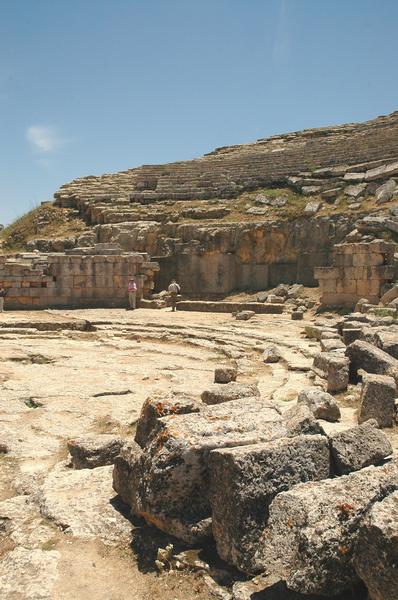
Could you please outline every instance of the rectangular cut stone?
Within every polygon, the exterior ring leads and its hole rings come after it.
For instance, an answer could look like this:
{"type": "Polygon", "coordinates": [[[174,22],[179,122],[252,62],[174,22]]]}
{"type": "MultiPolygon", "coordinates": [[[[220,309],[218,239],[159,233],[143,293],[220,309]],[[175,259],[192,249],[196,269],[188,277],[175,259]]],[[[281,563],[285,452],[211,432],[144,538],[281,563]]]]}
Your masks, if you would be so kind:
{"type": "Polygon", "coordinates": [[[260,536],[267,522],[269,507],[274,497],[280,492],[289,489],[298,483],[328,478],[330,471],[330,455],[327,437],[320,435],[304,435],[291,438],[283,438],[266,443],[211,451],[209,465],[210,473],[210,500],[212,511],[212,528],[219,556],[243,571],[253,572],[253,559],[258,546],[260,536]]]}
{"type": "Polygon", "coordinates": [[[256,569],[273,573],[285,581],[290,589],[305,594],[335,595],[350,590],[358,581],[353,562],[353,553],[357,542],[359,529],[358,522],[374,503],[382,499],[398,487],[398,468],[395,462],[381,467],[371,466],[338,478],[300,484],[288,491],[280,493],[271,504],[268,525],[263,535],[256,558],[256,569]]]}
{"type": "Polygon", "coordinates": [[[349,361],[346,357],[334,352],[322,352],[315,356],[313,366],[315,373],[327,380],[327,391],[331,393],[341,392],[347,389],[349,376],[349,361]]]}
{"type": "Polygon", "coordinates": [[[398,360],[394,358],[382,350],[371,344],[362,340],[356,340],[346,348],[346,355],[350,361],[350,376],[354,379],[358,376],[358,372],[361,368],[369,373],[392,376],[397,382],[398,378],[398,360]]]}
{"type": "Polygon", "coordinates": [[[124,494],[128,497],[132,511],[160,529],[189,543],[196,543],[203,534],[202,524],[211,517],[211,510],[209,496],[209,453],[214,449],[254,444],[301,433],[312,424],[306,419],[302,419],[302,431],[298,422],[293,434],[291,423],[283,418],[279,410],[272,402],[257,397],[252,399],[237,400],[209,407],[205,406],[199,413],[169,416],[157,420],[156,429],[151,435],[150,443],[146,445],[139,459],[129,467],[130,476],[130,484],[123,483],[124,494]]]}
{"type": "Polygon", "coordinates": [[[362,423],[370,419],[375,419],[380,427],[392,427],[395,419],[395,399],[397,395],[397,390],[395,380],[391,377],[383,375],[377,375],[367,374],[363,379],[363,383],[361,395],[361,399],[358,414],[358,422],[362,423]]]}

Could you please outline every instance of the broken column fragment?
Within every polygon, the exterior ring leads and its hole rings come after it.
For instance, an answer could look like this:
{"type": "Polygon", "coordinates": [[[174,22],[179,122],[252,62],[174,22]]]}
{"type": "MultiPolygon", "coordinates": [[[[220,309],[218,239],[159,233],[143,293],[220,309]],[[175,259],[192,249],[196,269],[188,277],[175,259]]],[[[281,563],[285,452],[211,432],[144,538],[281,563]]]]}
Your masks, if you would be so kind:
{"type": "Polygon", "coordinates": [[[327,596],[348,590],[359,581],[353,563],[353,554],[359,535],[358,521],[371,506],[398,488],[398,465],[392,462],[380,467],[372,466],[339,478],[300,484],[288,491],[280,493],[273,501],[270,507],[268,526],[265,531],[256,558],[256,565],[258,569],[276,574],[285,580],[290,589],[306,594],[322,594],[327,596]]]}
{"type": "Polygon", "coordinates": [[[246,572],[253,572],[253,559],[261,533],[267,522],[269,505],[278,492],[284,491],[301,482],[329,477],[330,469],[330,455],[327,437],[320,435],[303,435],[291,438],[283,438],[260,444],[215,450],[210,453],[210,498],[213,522],[213,534],[216,541],[218,554],[223,559],[246,572]]]}

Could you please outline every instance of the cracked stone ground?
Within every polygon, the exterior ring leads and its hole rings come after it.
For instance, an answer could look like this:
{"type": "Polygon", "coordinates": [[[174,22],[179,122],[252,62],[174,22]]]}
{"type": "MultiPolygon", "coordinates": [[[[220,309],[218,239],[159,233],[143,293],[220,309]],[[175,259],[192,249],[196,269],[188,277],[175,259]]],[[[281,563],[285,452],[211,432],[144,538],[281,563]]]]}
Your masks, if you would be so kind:
{"type": "MultiPolygon", "coordinates": [[[[153,531],[133,525],[111,486],[112,467],[75,471],[68,466],[67,439],[91,433],[114,433],[127,438],[132,435],[144,400],[152,393],[179,390],[198,396],[213,381],[214,367],[219,362],[234,362],[238,368],[238,382],[258,382],[261,393],[288,408],[302,388],[312,384],[310,366],[319,345],[303,336],[305,322],[291,321],[288,315],[259,315],[247,322],[236,321],[231,315],[141,310],[130,312],[119,310],[77,310],[3,313],[0,324],[1,351],[0,356],[0,444],[9,451],[0,455],[0,600],[41,599],[147,600],[157,598],[168,600],[208,599],[212,597],[202,577],[192,572],[176,572],[158,575],[150,558],[153,548],[164,541],[153,531]],[[280,363],[265,366],[261,359],[262,349],[269,342],[277,343],[284,357],[280,363]],[[80,319],[88,319],[96,331],[80,331],[70,328],[80,319]]],[[[342,403],[343,420],[336,427],[347,427],[354,423],[354,407],[348,403],[342,403]]]]}

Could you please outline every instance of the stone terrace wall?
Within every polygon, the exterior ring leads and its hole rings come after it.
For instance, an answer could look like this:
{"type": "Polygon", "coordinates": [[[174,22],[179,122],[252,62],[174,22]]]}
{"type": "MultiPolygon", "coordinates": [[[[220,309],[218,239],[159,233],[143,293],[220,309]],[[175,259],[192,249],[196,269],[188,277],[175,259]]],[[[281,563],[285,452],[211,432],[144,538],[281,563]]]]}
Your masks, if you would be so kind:
{"type": "Polygon", "coordinates": [[[127,284],[130,277],[135,276],[138,284],[140,297],[146,297],[152,289],[154,274],[159,268],[157,263],[149,262],[147,255],[135,253],[117,254],[79,254],[78,249],[75,254],[23,255],[16,257],[0,257],[0,283],[7,289],[6,308],[15,309],[38,309],[62,307],[74,308],[95,307],[122,307],[127,305],[127,284]]]}
{"type": "Polygon", "coordinates": [[[199,159],[160,165],[148,165],[113,174],[84,177],[63,185],[55,195],[58,206],[75,207],[82,211],[85,205],[90,202],[115,203],[125,202],[126,208],[132,203],[148,204],[164,200],[179,200],[235,197],[243,191],[276,184],[295,174],[320,168],[358,164],[358,170],[362,170],[361,162],[372,168],[371,161],[386,161],[398,158],[398,112],[360,124],[352,124],[308,130],[275,136],[250,144],[221,148],[199,159]]]}
{"type": "Polygon", "coordinates": [[[315,269],[315,278],[319,280],[321,295],[321,302],[326,306],[346,306],[350,308],[354,307],[357,301],[362,298],[366,298],[371,304],[378,304],[383,291],[383,285],[392,281],[395,275],[395,269],[393,265],[395,244],[385,242],[381,240],[376,240],[369,243],[349,243],[336,245],[333,254],[333,260],[334,266],[328,267],[320,267],[315,269]]]}
{"type": "Polygon", "coordinates": [[[283,220],[261,223],[239,223],[205,227],[192,224],[173,224],[161,226],[155,223],[142,227],[132,228],[130,223],[98,226],[96,233],[100,242],[120,244],[124,250],[148,251],[159,263],[161,267],[155,278],[157,290],[165,289],[173,276],[180,282],[184,295],[199,298],[217,298],[239,290],[262,290],[280,283],[302,283],[309,286],[318,285],[313,277],[314,267],[329,265],[334,244],[340,243],[353,228],[356,217],[337,216],[306,218],[289,221],[283,220]]]}

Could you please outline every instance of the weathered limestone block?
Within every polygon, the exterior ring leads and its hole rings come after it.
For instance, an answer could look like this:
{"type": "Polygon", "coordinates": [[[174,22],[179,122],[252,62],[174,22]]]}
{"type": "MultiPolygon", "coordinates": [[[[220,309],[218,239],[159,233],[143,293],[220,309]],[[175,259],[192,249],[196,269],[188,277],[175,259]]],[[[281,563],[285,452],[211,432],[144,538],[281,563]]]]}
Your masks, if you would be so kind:
{"type": "Polygon", "coordinates": [[[243,310],[236,313],[235,318],[238,320],[248,320],[252,318],[256,314],[254,311],[248,310],[243,310]]]}
{"type": "Polygon", "coordinates": [[[398,582],[398,492],[394,492],[380,502],[376,502],[369,513],[360,524],[359,534],[354,556],[354,563],[356,571],[367,587],[371,600],[393,600],[397,599],[398,582]]]}
{"type": "Polygon", "coordinates": [[[172,392],[168,395],[160,394],[156,394],[147,398],[142,407],[140,416],[136,428],[135,441],[143,448],[153,432],[156,428],[158,419],[170,415],[186,414],[198,412],[202,409],[202,404],[197,400],[185,394],[172,392]]]}
{"type": "Polygon", "coordinates": [[[293,406],[283,413],[284,418],[289,436],[295,436],[303,434],[312,435],[326,435],[321,425],[316,420],[310,408],[305,404],[298,404],[293,406]]]}
{"type": "Polygon", "coordinates": [[[332,351],[345,349],[346,346],[342,340],[337,338],[332,338],[334,339],[321,339],[320,343],[321,347],[322,352],[332,352],[332,351]]]}
{"type": "Polygon", "coordinates": [[[68,449],[72,459],[72,466],[76,469],[94,468],[113,464],[124,443],[123,438],[109,434],[99,434],[97,435],[87,436],[70,440],[67,443],[68,449]]]}
{"type": "Polygon", "coordinates": [[[268,344],[264,349],[263,355],[262,358],[264,363],[275,363],[279,362],[282,358],[282,355],[278,347],[274,344],[268,344]]]}
{"type": "Polygon", "coordinates": [[[120,496],[122,500],[134,510],[134,505],[135,497],[134,490],[139,486],[139,470],[137,467],[143,452],[140,446],[135,441],[131,441],[123,446],[119,454],[115,459],[113,474],[113,488],[120,496]]]}
{"type": "Polygon", "coordinates": [[[303,430],[292,429],[289,421],[282,417],[278,408],[271,402],[256,397],[249,400],[244,399],[209,407],[198,413],[165,417],[158,420],[158,431],[142,451],[137,445],[131,449],[123,448],[121,455],[116,460],[114,478],[114,488],[130,506],[133,512],[160,529],[189,543],[195,543],[209,535],[209,520],[211,513],[209,498],[209,472],[208,467],[209,453],[214,449],[254,444],[303,433],[308,423],[303,420],[303,430]]]}
{"type": "Polygon", "coordinates": [[[363,369],[369,373],[384,375],[389,375],[398,380],[398,360],[390,356],[389,354],[367,342],[361,340],[357,340],[349,345],[346,350],[346,355],[350,361],[350,376],[355,379],[357,377],[359,369],[363,369]]]}
{"type": "Polygon", "coordinates": [[[386,435],[378,428],[378,424],[376,420],[372,419],[356,427],[340,432],[333,434],[329,438],[335,472],[340,475],[344,475],[371,465],[377,465],[382,464],[385,459],[392,454],[392,447],[386,435]]]}
{"type": "Polygon", "coordinates": [[[344,343],[347,346],[351,344],[358,339],[362,339],[362,328],[360,327],[344,327],[342,331],[342,335],[344,343]]]}
{"type": "Polygon", "coordinates": [[[361,394],[361,399],[358,414],[358,422],[362,423],[370,419],[375,419],[380,427],[392,427],[394,423],[395,411],[395,399],[397,395],[397,389],[395,380],[392,377],[379,375],[368,374],[363,377],[363,384],[361,394]]]}
{"type": "Polygon", "coordinates": [[[328,442],[325,436],[304,435],[291,438],[283,438],[266,443],[211,451],[209,460],[210,478],[210,499],[213,522],[212,526],[219,556],[240,569],[250,573],[253,568],[253,559],[261,533],[267,522],[269,505],[277,494],[288,489],[300,482],[323,479],[329,477],[330,467],[330,458],[328,442]]]}
{"type": "Polygon", "coordinates": [[[384,306],[388,305],[390,302],[397,298],[398,298],[398,285],[395,285],[385,293],[380,299],[380,304],[384,306]]]}
{"type": "Polygon", "coordinates": [[[303,320],[304,315],[302,311],[295,310],[297,311],[292,311],[291,315],[291,319],[294,320],[303,320]]]}
{"type": "Polygon", "coordinates": [[[375,341],[377,346],[390,355],[394,358],[398,360],[398,331],[391,331],[388,330],[384,331],[378,331],[375,336],[375,341]]]}
{"type": "Polygon", "coordinates": [[[243,384],[232,381],[225,384],[214,384],[206,390],[202,392],[201,397],[203,403],[210,405],[222,403],[245,398],[249,398],[261,395],[257,385],[258,384],[243,384]]]}
{"type": "Polygon", "coordinates": [[[327,596],[349,590],[358,580],[353,563],[353,553],[357,543],[359,531],[358,522],[371,506],[398,488],[398,467],[394,462],[380,467],[372,466],[338,478],[300,484],[288,491],[280,493],[273,501],[270,507],[268,524],[256,556],[256,566],[258,570],[265,570],[281,577],[290,589],[306,594],[323,594],[327,596]]]}
{"type": "Polygon", "coordinates": [[[313,387],[301,391],[296,402],[299,404],[304,404],[308,406],[315,418],[325,420],[331,422],[335,422],[339,420],[341,416],[340,409],[336,401],[331,394],[328,393],[317,387],[313,387]]]}
{"type": "Polygon", "coordinates": [[[348,387],[349,371],[349,361],[346,357],[334,352],[321,352],[315,356],[313,364],[313,369],[316,374],[327,380],[327,391],[332,393],[344,391],[348,387]]]}
{"type": "Polygon", "coordinates": [[[237,370],[235,367],[228,365],[220,365],[215,368],[215,372],[214,379],[215,383],[220,383],[225,384],[236,381],[237,374],[237,370]]]}

